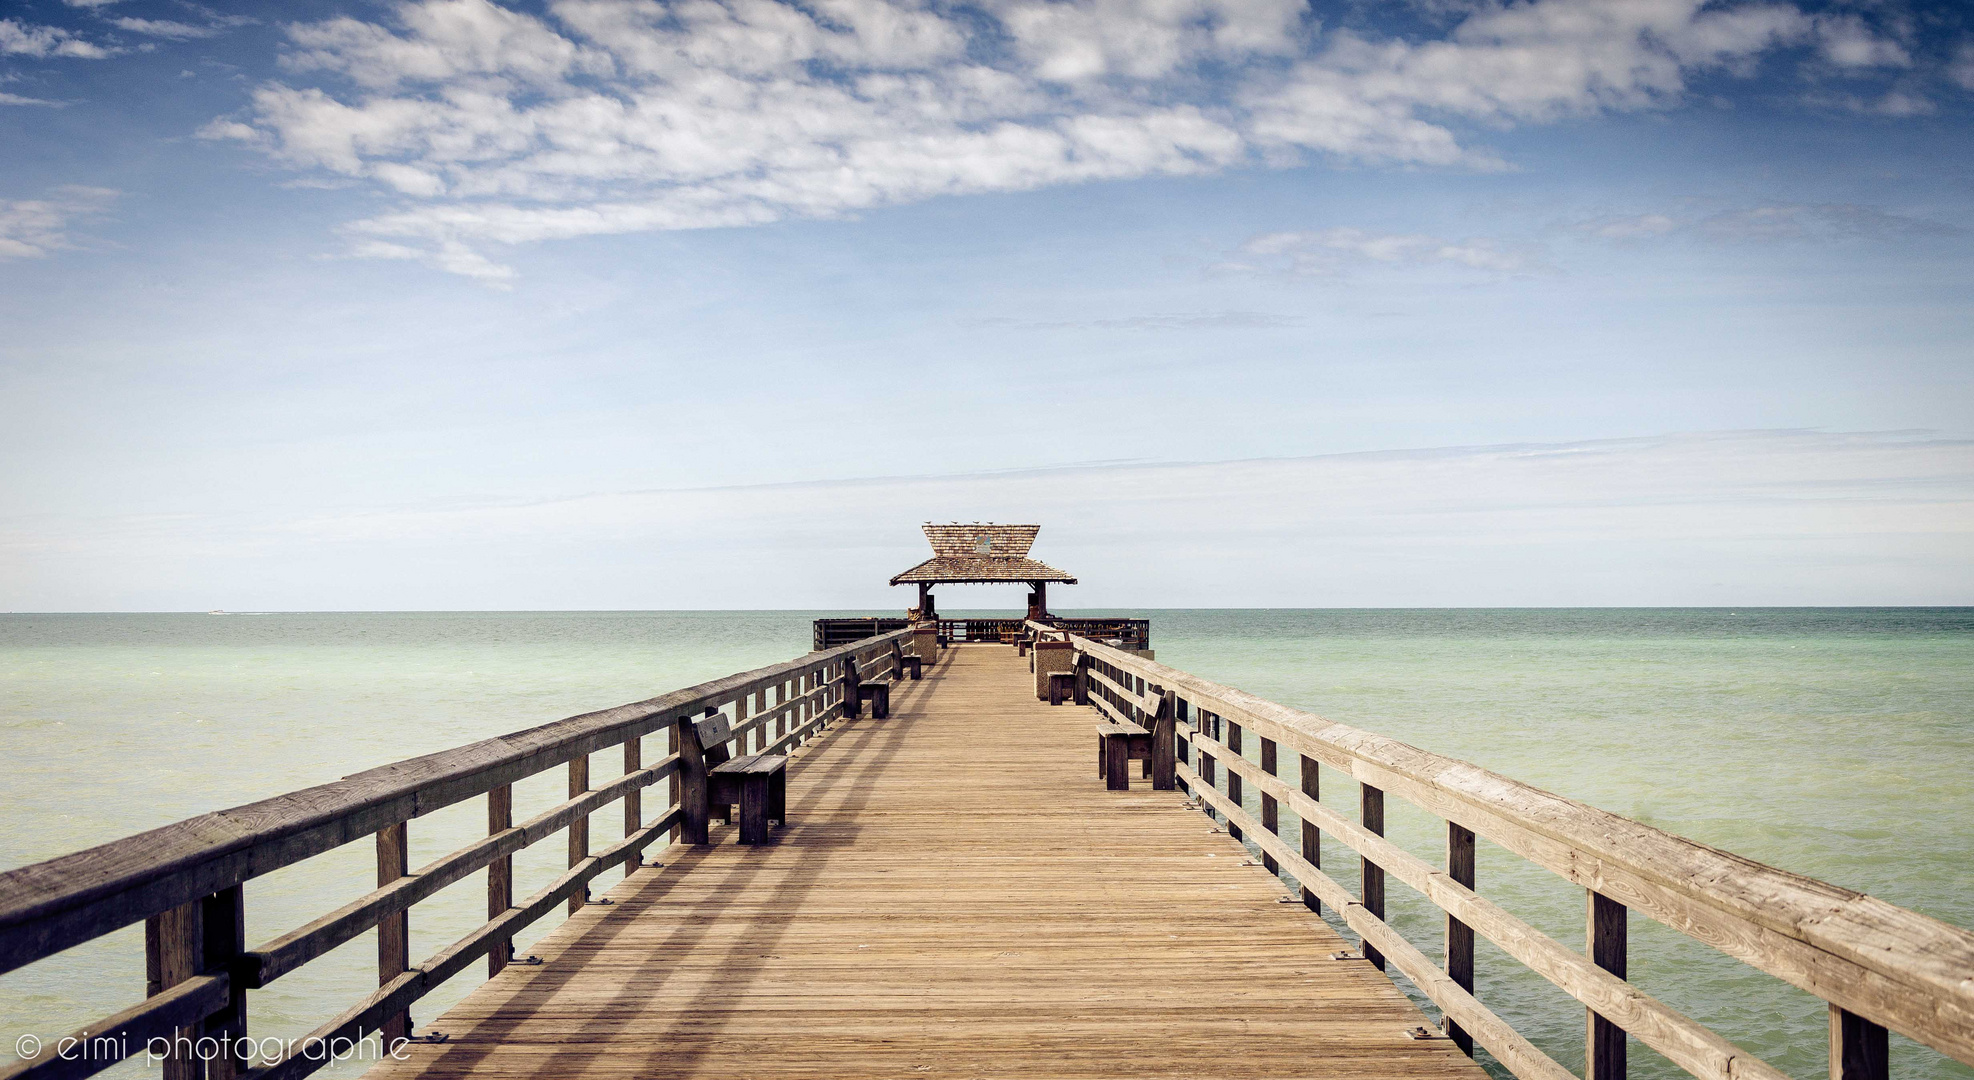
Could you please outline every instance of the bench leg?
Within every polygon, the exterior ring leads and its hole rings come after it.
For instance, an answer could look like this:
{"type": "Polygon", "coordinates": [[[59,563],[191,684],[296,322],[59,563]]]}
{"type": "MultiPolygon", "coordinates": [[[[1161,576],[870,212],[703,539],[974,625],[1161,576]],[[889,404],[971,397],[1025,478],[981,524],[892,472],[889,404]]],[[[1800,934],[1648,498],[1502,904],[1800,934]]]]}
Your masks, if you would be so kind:
{"type": "Polygon", "coordinates": [[[1114,737],[1103,740],[1106,744],[1106,782],[1108,790],[1129,791],[1129,745],[1128,738],[1114,737]]]}
{"type": "Polygon", "coordinates": [[[769,776],[750,776],[742,786],[741,795],[739,829],[739,842],[743,844],[760,844],[766,841],[768,832],[769,776]]]}
{"type": "Polygon", "coordinates": [[[768,817],[772,820],[779,823],[785,828],[787,824],[786,797],[786,771],[777,771],[771,775],[769,783],[769,794],[768,817]]]}
{"type": "Polygon", "coordinates": [[[1049,693],[1048,698],[1050,706],[1060,706],[1062,703],[1062,691],[1060,681],[1053,678],[1049,679],[1049,693]]]}
{"type": "Polygon", "coordinates": [[[889,704],[889,685],[884,685],[879,687],[879,692],[874,706],[873,717],[877,719],[888,719],[890,715],[889,704]]]}
{"type": "Polygon", "coordinates": [[[1100,780],[1106,777],[1107,751],[1107,740],[1100,734],[1097,738],[1097,775],[1100,780]]]}

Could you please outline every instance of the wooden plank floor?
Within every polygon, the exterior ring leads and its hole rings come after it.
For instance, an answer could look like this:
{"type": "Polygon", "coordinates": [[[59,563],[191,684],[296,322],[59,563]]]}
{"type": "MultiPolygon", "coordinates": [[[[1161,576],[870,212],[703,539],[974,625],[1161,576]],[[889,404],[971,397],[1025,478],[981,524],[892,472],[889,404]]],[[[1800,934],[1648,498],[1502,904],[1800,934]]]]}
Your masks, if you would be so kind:
{"type": "Polygon", "coordinates": [[[1485,1075],[1445,1040],[1413,1041],[1404,1032],[1425,1019],[1369,964],[1328,959],[1346,944],[1300,905],[1277,903],[1286,890],[1176,793],[1151,791],[1133,762],[1133,790],[1109,793],[1096,777],[1092,710],[1036,702],[1026,664],[1004,646],[949,647],[922,681],[901,686],[890,719],[840,723],[790,763],[790,826],[761,849],[735,845],[731,828],[716,827],[714,847],[671,850],[610,892],[615,906],[590,906],[532,948],[544,965],[509,968],[424,1029],[450,1034],[448,1044],[410,1046],[408,1061],[379,1063],[372,1077],[812,1077],[1468,1077],[1485,1075]]]}

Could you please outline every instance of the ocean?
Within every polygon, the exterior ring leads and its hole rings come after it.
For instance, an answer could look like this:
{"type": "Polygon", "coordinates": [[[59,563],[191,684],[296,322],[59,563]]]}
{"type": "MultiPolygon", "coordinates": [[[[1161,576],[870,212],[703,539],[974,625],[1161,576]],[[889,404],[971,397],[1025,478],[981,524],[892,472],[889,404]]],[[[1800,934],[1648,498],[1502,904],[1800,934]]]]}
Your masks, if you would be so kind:
{"type": "MultiPolygon", "coordinates": [[[[1974,609],[1175,610],[1074,612],[1149,618],[1160,662],[1444,754],[1709,844],[1871,894],[1965,927],[1974,917],[1974,609]]],[[[811,619],[844,611],[0,615],[0,747],[10,771],[0,798],[0,868],[26,864],[193,815],[333,779],[364,768],[655,694],[806,652],[811,619]]],[[[1825,1074],[1823,1004],[1640,916],[1632,917],[1631,981],[1795,1077],[1825,1074]]],[[[54,1036],[133,1003],[143,995],[142,928],[132,928],[0,978],[0,1034],[54,1036]]],[[[374,937],[367,935],[250,997],[254,1034],[298,1037],[374,987],[374,937]]],[[[359,844],[248,883],[250,945],[294,927],[373,887],[371,845],[359,844]]],[[[1477,955],[1479,997],[1566,1067],[1582,1063],[1583,1009],[1482,940],[1477,955]]],[[[1578,948],[1585,932],[1582,891],[1482,841],[1477,888],[1540,929],[1578,948]]],[[[414,961],[468,933],[483,918],[483,877],[473,876],[412,911],[414,961]]],[[[479,799],[412,823],[413,867],[467,843],[485,828],[479,799]]],[[[1440,955],[1440,913],[1395,882],[1388,886],[1391,922],[1430,956],[1440,955]]],[[[1387,809],[1390,837],[1434,862],[1444,857],[1443,824],[1393,797],[1387,809]]],[[[1974,1071],[1894,1036],[1894,1077],[1974,1079],[1974,1071]]],[[[517,896],[558,874],[562,845],[550,840],[517,857],[517,896]]],[[[516,819],[561,799],[558,769],[516,788],[516,819]]],[[[412,1010],[423,1025],[472,988],[479,966],[412,1010]]],[[[1323,865],[1348,888],[1357,885],[1354,853],[1326,840],[1323,865]]],[[[1649,1078],[1685,1075],[1633,1041],[1631,1075],[1649,1078]]],[[[1325,771],[1324,801],[1354,809],[1350,782],[1325,771]]],[[[614,751],[596,758],[598,779],[618,774],[614,751]]],[[[595,836],[613,837],[614,809],[598,816],[595,836]]],[[[520,949],[553,925],[553,916],[518,941],[520,949]]]]}

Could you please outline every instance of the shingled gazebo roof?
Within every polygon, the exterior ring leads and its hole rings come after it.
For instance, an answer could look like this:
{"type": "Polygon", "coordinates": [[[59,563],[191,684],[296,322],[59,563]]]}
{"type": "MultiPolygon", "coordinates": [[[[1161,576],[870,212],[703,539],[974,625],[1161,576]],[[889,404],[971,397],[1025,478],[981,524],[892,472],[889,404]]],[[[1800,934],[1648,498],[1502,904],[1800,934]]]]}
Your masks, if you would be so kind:
{"type": "Polygon", "coordinates": [[[1076,585],[1076,577],[1027,557],[1040,525],[983,523],[936,525],[928,523],[922,527],[935,552],[933,557],[889,579],[892,585],[915,583],[955,583],[1056,582],[1076,585]]]}

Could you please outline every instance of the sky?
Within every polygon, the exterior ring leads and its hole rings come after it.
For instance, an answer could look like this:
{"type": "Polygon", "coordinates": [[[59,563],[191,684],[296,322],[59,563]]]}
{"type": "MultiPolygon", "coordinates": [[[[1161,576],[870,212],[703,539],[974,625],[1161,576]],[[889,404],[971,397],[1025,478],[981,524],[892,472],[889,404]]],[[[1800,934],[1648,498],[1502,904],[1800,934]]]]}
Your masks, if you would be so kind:
{"type": "MultiPolygon", "coordinates": [[[[1974,11],[1953,3],[1646,0],[987,0],[618,0],[206,3],[189,0],[11,0],[0,7],[0,611],[764,608],[901,609],[914,599],[883,582],[923,557],[922,520],[1040,521],[1036,555],[1080,576],[1053,607],[1974,604],[1974,11]]],[[[1018,593],[981,588],[941,594],[941,609],[1015,606],[1018,593]]]]}

